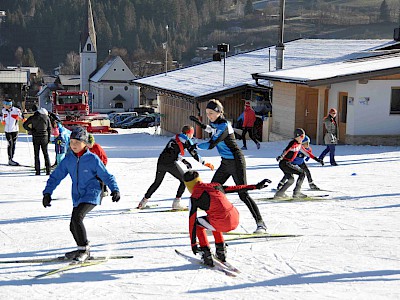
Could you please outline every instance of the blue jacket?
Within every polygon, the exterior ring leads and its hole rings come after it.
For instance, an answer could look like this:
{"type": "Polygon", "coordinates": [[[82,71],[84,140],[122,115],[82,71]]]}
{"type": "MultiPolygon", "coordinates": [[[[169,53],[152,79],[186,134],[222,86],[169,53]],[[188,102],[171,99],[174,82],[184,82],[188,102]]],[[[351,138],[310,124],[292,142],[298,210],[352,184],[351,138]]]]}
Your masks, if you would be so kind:
{"type": "Polygon", "coordinates": [[[212,149],[216,147],[221,157],[225,159],[235,159],[238,155],[242,155],[242,154],[236,142],[234,132],[232,127],[230,123],[225,119],[219,117],[215,122],[211,122],[210,125],[214,130],[215,133],[212,136],[209,142],[202,143],[198,145],[198,148],[203,149],[212,149]]]}
{"type": "Polygon", "coordinates": [[[72,181],[72,188],[71,192],[72,196],[73,206],[76,207],[81,203],[88,203],[96,205],[100,205],[101,186],[96,176],[100,178],[110,189],[112,191],[120,191],[115,180],[115,177],[108,172],[98,156],[87,150],[79,159],[72,150],[68,152],[65,157],[57,167],[51,174],[44,189],[43,194],[52,194],[55,189],[65,177],[69,174],[72,181]]]}

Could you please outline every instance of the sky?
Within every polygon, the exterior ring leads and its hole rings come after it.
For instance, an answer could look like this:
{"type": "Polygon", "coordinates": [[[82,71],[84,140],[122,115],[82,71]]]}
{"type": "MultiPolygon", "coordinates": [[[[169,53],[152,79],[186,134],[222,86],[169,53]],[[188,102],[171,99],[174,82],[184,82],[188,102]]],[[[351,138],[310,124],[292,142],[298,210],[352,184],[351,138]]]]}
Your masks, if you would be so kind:
{"type": "MultiPolygon", "coordinates": [[[[114,204],[109,196],[84,219],[93,256],[134,255],[133,259],[110,260],[98,265],[69,271],[62,274],[38,279],[33,277],[67,263],[21,264],[0,264],[0,299],[239,299],[400,299],[400,235],[399,222],[400,212],[399,189],[400,147],[338,145],[336,153],[337,167],[331,167],[327,157],[324,168],[312,160],[309,165],[315,184],[330,192],[311,192],[306,179],[301,192],[308,194],[329,193],[327,199],[319,201],[297,202],[277,202],[261,200],[273,196],[273,190],[283,175],[275,159],[290,141],[263,142],[259,151],[250,140],[245,151],[248,183],[256,183],[265,178],[272,180],[271,185],[263,190],[251,191],[250,195],[255,199],[270,233],[293,234],[298,237],[253,239],[227,242],[227,260],[242,272],[235,278],[191,263],[174,253],[174,249],[193,256],[188,236],[188,212],[155,212],[159,210],[171,208],[179,182],[168,174],[149,202],[159,206],[151,210],[125,212],[137,205],[154,179],[158,156],[170,138],[154,134],[154,128],[124,130],[117,134],[95,135],[96,140],[107,152],[109,159],[107,169],[116,177],[121,193],[121,201],[114,204]]],[[[69,221],[72,207],[70,178],[66,178],[55,190],[51,208],[42,207],[42,194],[48,175],[35,176],[33,168],[7,166],[5,135],[0,135],[0,179],[2,191],[0,195],[0,262],[18,259],[55,257],[75,249],[76,245],[69,230],[69,221]]],[[[253,232],[256,227],[250,212],[236,194],[228,194],[228,198],[240,212],[240,223],[235,232],[253,232]]],[[[33,166],[33,149],[30,137],[21,133],[18,140],[14,160],[28,166],[33,166]]],[[[207,183],[211,180],[213,172],[186,154],[186,158],[207,183]]],[[[208,161],[219,167],[220,158],[215,150],[199,152],[208,161]]],[[[318,155],[324,149],[324,145],[312,145],[314,153],[318,155]]],[[[190,194],[186,190],[181,202],[187,205],[190,194]]],[[[54,146],[49,145],[51,161],[55,161],[54,146]]],[[[235,184],[230,178],[226,185],[235,184]]]]}

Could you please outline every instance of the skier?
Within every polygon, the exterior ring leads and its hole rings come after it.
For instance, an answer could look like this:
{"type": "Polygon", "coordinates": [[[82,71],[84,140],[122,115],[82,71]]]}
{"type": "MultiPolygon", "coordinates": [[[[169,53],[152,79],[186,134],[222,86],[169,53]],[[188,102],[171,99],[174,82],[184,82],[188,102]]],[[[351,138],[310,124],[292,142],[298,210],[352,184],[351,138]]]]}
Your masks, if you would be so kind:
{"type": "Polygon", "coordinates": [[[17,166],[20,164],[13,160],[15,152],[16,143],[18,136],[19,131],[18,120],[24,120],[23,116],[20,109],[16,107],[14,107],[11,99],[5,99],[3,102],[3,106],[1,118],[2,125],[4,125],[4,130],[6,139],[8,143],[7,151],[8,155],[8,164],[12,166],[17,166]]]}
{"type": "Polygon", "coordinates": [[[65,136],[66,135],[60,134],[60,129],[56,124],[56,126],[52,128],[52,134],[54,137],[53,143],[55,144],[56,162],[54,166],[56,166],[64,159],[67,152],[68,146],[65,136]]]}
{"type": "Polygon", "coordinates": [[[192,250],[194,254],[201,253],[204,264],[211,266],[214,265],[210,248],[206,232],[207,229],[212,231],[215,240],[216,252],[216,256],[221,262],[226,262],[226,245],[224,241],[223,232],[228,232],[237,228],[239,221],[239,212],[226,197],[224,193],[231,193],[264,188],[269,180],[265,179],[255,185],[227,186],[223,186],[218,183],[203,183],[197,171],[189,170],[184,175],[185,184],[191,195],[189,219],[189,230],[192,250]],[[206,211],[206,216],[197,217],[197,212],[198,208],[206,211]],[[196,241],[196,235],[198,237],[200,248],[196,241]]]}
{"type": "Polygon", "coordinates": [[[337,111],[335,108],[331,108],[328,115],[324,118],[324,124],[326,131],[326,133],[324,137],[324,141],[327,147],[324,151],[320,154],[319,159],[323,160],[325,156],[329,153],[330,155],[330,163],[333,167],[338,165],[335,160],[335,149],[336,145],[338,142],[338,126],[336,120],[337,111]]]}
{"type": "MultiPolygon", "coordinates": [[[[245,185],[247,180],[246,177],[246,164],[244,156],[236,142],[233,129],[231,125],[223,116],[223,107],[219,100],[213,99],[208,102],[206,109],[207,116],[210,121],[210,125],[206,125],[200,122],[194,115],[189,118],[197,124],[207,132],[212,133],[212,136],[208,142],[203,143],[196,145],[200,149],[212,149],[216,147],[222,159],[220,167],[218,168],[211,181],[223,184],[232,176],[236,185],[245,185]]],[[[256,222],[257,227],[254,233],[265,233],[267,228],[260,213],[257,205],[249,195],[247,191],[243,191],[239,193],[240,199],[246,204],[256,222]]]]}
{"type": "MultiPolygon", "coordinates": [[[[304,172],[307,178],[309,185],[310,189],[315,191],[319,191],[320,189],[313,181],[310,170],[309,171],[308,167],[305,162],[309,160],[309,156],[305,158],[305,154],[303,152],[299,152],[295,159],[294,159],[292,163],[299,166],[304,172]]],[[[306,150],[312,152],[312,150],[309,144],[310,142],[310,138],[306,135],[302,142],[302,144],[306,150]]],[[[281,180],[278,185],[277,190],[280,190],[287,180],[287,179],[285,175],[281,180]]]]}
{"type": "Polygon", "coordinates": [[[300,166],[293,163],[300,151],[301,152],[323,165],[323,161],[313,155],[311,151],[305,149],[305,147],[301,144],[306,135],[302,128],[297,128],[294,132],[294,139],[290,141],[288,145],[284,150],[282,154],[276,158],[279,163],[279,167],[284,172],[284,176],[287,180],[279,190],[275,194],[274,198],[278,199],[283,198],[289,198],[285,193],[288,188],[293,184],[294,180],[294,174],[299,176],[297,180],[295,188],[293,192],[293,198],[304,198],[308,196],[300,192],[301,187],[305,176],[305,172],[300,166]]]}
{"type": "Polygon", "coordinates": [[[194,144],[192,140],[194,133],[194,127],[185,124],[182,129],[182,133],[178,134],[172,139],[168,143],[158,158],[156,176],[154,181],[147,191],[137,207],[139,209],[145,208],[147,203],[152,195],[158,188],[161,184],[164,178],[166,173],[169,173],[181,182],[180,183],[174,200],[172,205],[172,209],[177,210],[186,208],[180,204],[180,199],[185,189],[185,185],[183,181],[181,170],[176,165],[179,160],[189,169],[192,168],[191,164],[183,158],[185,149],[189,152],[191,156],[199,162],[214,171],[214,166],[210,163],[206,163],[194,148],[194,144]]]}
{"type": "Polygon", "coordinates": [[[40,175],[40,150],[41,148],[44,158],[46,171],[46,175],[50,175],[50,161],[48,153],[48,144],[50,140],[51,132],[51,125],[47,110],[43,108],[38,109],[35,105],[34,107],[35,111],[33,115],[28,118],[23,124],[24,129],[28,131],[28,133],[32,135],[32,140],[33,144],[34,152],[35,167],[36,175],[40,175]]]}
{"type": "MultiPolygon", "coordinates": [[[[103,148],[97,143],[95,141],[94,135],[89,133],[88,138],[88,144],[87,144],[90,151],[98,156],[105,166],[107,165],[108,159],[107,155],[103,148]]],[[[108,192],[107,187],[104,183],[105,182],[101,181],[98,177],[102,190],[101,198],[108,196],[108,192]]]]}
{"type": "Polygon", "coordinates": [[[107,184],[112,191],[111,195],[113,203],[120,201],[120,192],[114,177],[108,172],[98,156],[92,153],[87,149],[88,135],[86,130],[82,127],[78,126],[71,133],[70,147],[71,149],[50,176],[43,192],[43,199],[42,203],[45,208],[51,206],[51,196],[53,192],[63,179],[69,174],[72,181],[72,195],[73,207],[70,225],[70,230],[77,244],[77,250],[72,251],[65,254],[68,259],[72,259],[78,262],[82,262],[86,260],[90,257],[90,247],[83,221],[85,217],[96,205],[100,204],[100,199],[101,189],[96,177],[97,176],[107,184]]]}
{"type": "Polygon", "coordinates": [[[242,128],[243,128],[242,134],[243,144],[242,150],[247,150],[246,141],[246,134],[248,131],[250,137],[256,145],[257,149],[260,149],[260,144],[254,136],[254,124],[256,120],[256,115],[254,111],[251,107],[251,105],[249,101],[245,101],[245,109],[243,115],[243,117],[244,115],[242,128]]]}

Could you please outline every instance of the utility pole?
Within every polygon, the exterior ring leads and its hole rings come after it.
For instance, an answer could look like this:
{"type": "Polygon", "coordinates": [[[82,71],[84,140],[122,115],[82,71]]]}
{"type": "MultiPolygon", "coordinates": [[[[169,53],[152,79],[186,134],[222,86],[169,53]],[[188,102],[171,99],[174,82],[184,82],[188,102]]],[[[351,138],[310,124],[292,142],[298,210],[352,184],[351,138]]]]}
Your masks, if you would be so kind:
{"type": "Polygon", "coordinates": [[[165,51],[165,76],[167,76],[168,68],[168,31],[169,27],[170,26],[166,25],[166,34],[165,51]]]}
{"type": "Polygon", "coordinates": [[[280,26],[279,27],[279,40],[277,45],[276,46],[277,55],[276,56],[276,69],[279,70],[283,68],[283,63],[284,57],[283,52],[284,54],[284,42],[283,44],[284,38],[284,24],[285,0],[280,0],[280,12],[279,16],[280,18],[279,22],[280,26]]]}

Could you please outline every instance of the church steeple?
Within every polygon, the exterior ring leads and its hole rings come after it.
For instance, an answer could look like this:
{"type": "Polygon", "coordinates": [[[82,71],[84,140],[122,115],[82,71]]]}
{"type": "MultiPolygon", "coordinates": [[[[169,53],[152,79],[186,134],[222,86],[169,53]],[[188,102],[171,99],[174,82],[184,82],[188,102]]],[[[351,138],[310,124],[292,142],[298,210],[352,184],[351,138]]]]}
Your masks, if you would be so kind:
{"type": "Polygon", "coordinates": [[[89,77],[92,72],[96,70],[97,66],[97,51],[96,34],[95,30],[91,0],[87,0],[87,12],[85,22],[85,27],[84,27],[80,37],[80,89],[90,91],[90,86],[89,77]]]}

